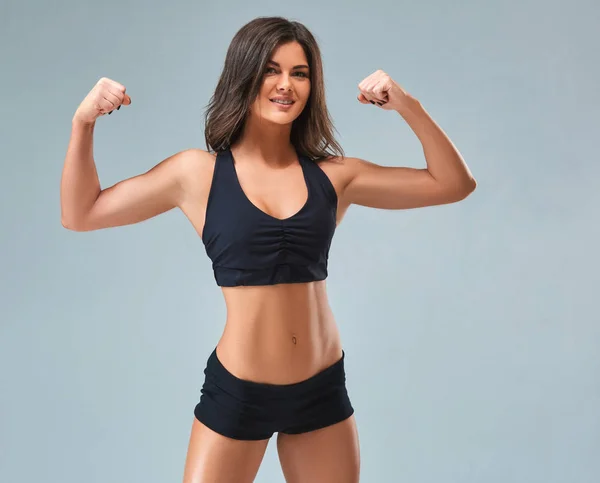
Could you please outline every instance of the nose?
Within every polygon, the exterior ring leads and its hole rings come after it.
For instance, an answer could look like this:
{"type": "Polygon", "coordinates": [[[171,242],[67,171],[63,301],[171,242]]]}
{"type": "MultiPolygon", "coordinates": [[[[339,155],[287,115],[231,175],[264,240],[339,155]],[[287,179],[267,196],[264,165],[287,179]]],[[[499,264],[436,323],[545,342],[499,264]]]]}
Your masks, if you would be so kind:
{"type": "Polygon", "coordinates": [[[277,90],[282,92],[291,91],[291,85],[290,81],[289,76],[285,74],[281,76],[277,86],[277,90]]]}

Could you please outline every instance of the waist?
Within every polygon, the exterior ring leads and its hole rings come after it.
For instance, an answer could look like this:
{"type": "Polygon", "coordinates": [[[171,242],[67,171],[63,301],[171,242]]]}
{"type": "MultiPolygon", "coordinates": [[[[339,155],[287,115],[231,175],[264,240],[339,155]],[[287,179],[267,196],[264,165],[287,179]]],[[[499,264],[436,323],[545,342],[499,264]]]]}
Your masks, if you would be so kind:
{"type": "Polygon", "coordinates": [[[275,384],[289,384],[303,381],[339,360],[342,354],[342,349],[338,330],[327,299],[325,281],[300,284],[283,284],[267,286],[223,288],[227,309],[227,319],[224,331],[217,347],[218,356],[225,367],[238,378],[252,381],[275,384]]]}

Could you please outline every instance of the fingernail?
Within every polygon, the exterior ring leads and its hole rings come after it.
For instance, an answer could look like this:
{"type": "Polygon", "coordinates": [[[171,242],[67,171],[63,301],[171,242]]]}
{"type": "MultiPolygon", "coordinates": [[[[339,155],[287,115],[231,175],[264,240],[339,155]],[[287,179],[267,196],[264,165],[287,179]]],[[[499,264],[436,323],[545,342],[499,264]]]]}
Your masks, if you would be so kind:
{"type": "Polygon", "coordinates": [[[109,115],[112,114],[113,111],[111,111],[107,114],[109,115]]]}
{"type": "Polygon", "coordinates": [[[120,109],[121,105],[119,105],[117,109],[118,111],[120,109]]]}
{"type": "Polygon", "coordinates": [[[383,104],[384,103],[378,102],[376,103],[381,107],[383,104]]]}
{"type": "Polygon", "coordinates": [[[371,104],[375,104],[375,102],[374,101],[370,101],[371,104]]]}

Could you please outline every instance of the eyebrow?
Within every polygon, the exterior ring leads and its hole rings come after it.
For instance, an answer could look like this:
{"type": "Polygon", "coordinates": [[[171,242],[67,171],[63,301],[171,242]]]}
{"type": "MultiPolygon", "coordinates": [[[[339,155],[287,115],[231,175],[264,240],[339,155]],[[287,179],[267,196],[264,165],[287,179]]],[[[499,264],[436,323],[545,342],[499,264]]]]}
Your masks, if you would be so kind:
{"type": "MultiPolygon", "coordinates": [[[[309,66],[307,65],[297,65],[292,68],[293,69],[297,69],[304,68],[309,69],[309,66]]],[[[269,60],[268,63],[272,64],[278,67],[280,67],[280,64],[272,60],[269,60]]]]}

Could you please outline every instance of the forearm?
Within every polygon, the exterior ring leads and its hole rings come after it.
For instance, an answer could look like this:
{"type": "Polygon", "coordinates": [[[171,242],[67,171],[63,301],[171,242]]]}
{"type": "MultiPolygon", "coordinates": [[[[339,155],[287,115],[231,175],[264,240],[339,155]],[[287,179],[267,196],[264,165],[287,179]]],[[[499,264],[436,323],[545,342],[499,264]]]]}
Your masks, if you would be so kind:
{"type": "Polygon", "coordinates": [[[408,98],[397,111],[404,119],[416,135],[422,144],[428,171],[435,180],[450,189],[471,192],[475,187],[475,180],[459,152],[448,137],[415,98],[408,98]]]}
{"type": "Polygon", "coordinates": [[[99,195],[101,190],[97,172],[93,157],[93,137],[95,125],[83,123],[73,119],[72,124],[71,136],[65,159],[62,173],[60,194],[61,202],[61,216],[63,225],[67,227],[73,227],[80,222],[91,209],[99,195]]]}

